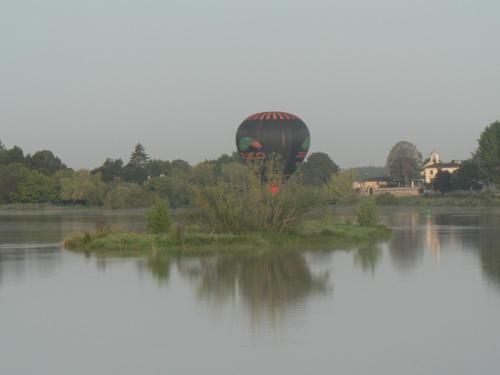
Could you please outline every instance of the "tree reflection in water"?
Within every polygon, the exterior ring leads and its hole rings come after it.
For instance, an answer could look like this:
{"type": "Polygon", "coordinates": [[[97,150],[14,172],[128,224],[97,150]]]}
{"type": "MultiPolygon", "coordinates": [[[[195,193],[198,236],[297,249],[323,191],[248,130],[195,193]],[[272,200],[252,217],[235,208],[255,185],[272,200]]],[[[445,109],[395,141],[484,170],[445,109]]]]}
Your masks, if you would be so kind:
{"type": "Polygon", "coordinates": [[[291,307],[305,303],[306,298],[317,293],[325,293],[328,289],[328,274],[324,273],[317,275],[312,273],[303,255],[298,253],[279,253],[226,255],[210,258],[179,260],[179,272],[197,283],[199,298],[218,304],[231,300],[240,299],[249,311],[253,318],[258,318],[263,315],[269,316],[274,321],[291,307]]]}
{"type": "Polygon", "coordinates": [[[500,228],[500,215],[489,215],[481,217],[481,222],[478,239],[476,243],[479,253],[482,271],[487,280],[500,288],[500,233],[498,229],[500,228]]]}
{"type": "Polygon", "coordinates": [[[360,247],[353,251],[353,259],[355,264],[360,266],[363,271],[366,272],[370,271],[373,276],[375,273],[375,269],[378,264],[382,258],[383,252],[379,244],[373,243],[360,247]]]}
{"type": "Polygon", "coordinates": [[[171,267],[174,260],[171,256],[158,254],[141,259],[138,263],[138,267],[141,272],[145,271],[150,272],[153,277],[157,280],[159,284],[165,284],[169,281],[171,273],[171,267]]]}

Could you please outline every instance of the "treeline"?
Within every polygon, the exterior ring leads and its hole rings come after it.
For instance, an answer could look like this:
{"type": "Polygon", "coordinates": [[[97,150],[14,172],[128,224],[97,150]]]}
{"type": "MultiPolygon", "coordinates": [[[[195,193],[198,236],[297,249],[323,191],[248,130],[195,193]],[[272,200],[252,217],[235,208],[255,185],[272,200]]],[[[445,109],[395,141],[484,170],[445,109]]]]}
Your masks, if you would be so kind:
{"type": "MultiPolygon", "coordinates": [[[[35,203],[46,203],[70,205],[102,206],[108,208],[128,208],[149,207],[158,197],[169,200],[171,207],[191,206],[194,187],[208,184],[212,179],[220,177],[231,164],[243,162],[237,153],[230,155],[224,154],[213,160],[207,160],[192,166],[188,162],[179,159],[170,161],[151,159],[144,148],[140,143],[136,145],[127,163],[120,159],[106,159],[100,167],[92,170],[81,169],[76,171],[68,167],[50,151],[46,150],[36,152],[32,155],[25,155],[20,147],[15,146],[10,149],[5,148],[0,141],[0,204],[35,203]]],[[[327,154],[319,152],[310,155],[307,161],[303,163],[294,177],[309,186],[321,186],[326,184],[339,168],[327,154]]]]}
{"type": "Polygon", "coordinates": [[[431,183],[432,188],[443,193],[454,191],[467,190],[471,191],[488,190],[496,190],[500,185],[500,122],[496,121],[485,128],[481,134],[478,143],[476,151],[472,154],[471,158],[462,162],[460,168],[453,173],[446,171],[439,171],[431,183]]]}
{"type": "MultiPolygon", "coordinates": [[[[485,128],[479,137],[477,148],[470,158],[461,162],[459,168],[452,173],[444,169],[438,171],[430,185],[426,187],[443,193],[453,191],[471,191],[494,190],[500,186],[500,122],[496,121],[485,128]]],[[[425,163],[422,159],[422,155],[413,143],[402,141],[394,145],[387,158],[386,168],[392,182],[402,186],[408,186],[413,181],[422,179],[421,171],[425,163]]]]}

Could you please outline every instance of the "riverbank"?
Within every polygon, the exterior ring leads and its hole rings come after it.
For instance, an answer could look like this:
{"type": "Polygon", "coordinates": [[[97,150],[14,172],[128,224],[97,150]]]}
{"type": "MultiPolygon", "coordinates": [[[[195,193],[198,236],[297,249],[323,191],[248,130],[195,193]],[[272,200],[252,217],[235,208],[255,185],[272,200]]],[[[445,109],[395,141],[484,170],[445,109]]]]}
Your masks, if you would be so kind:
{"type": "Polygon", "coordinates": [[[381,195],[375,198],[375,200],[378,206],[390,206],[413,207],[493,207],[500,207],[500,197],[496,197],[491,195],[437,195],[427,196],[423,195],[419,196],[397,197],[393,196],[381,195]]]}
{"type": "Polygon", "coordinates": [[[329,223],[322,221],[307,221],[299,231],[291,233],[274,233],[256,232],[240,234],[226,234],[208,233],[192,228],[182,231],[175,231],[169,234],[154,234],[142,232],[106,230],[85,233],[76,235],[64,241],[64,247],[69,250],[80,252],[103,254],[109,253],[144,254],[148,255],[160,253],[179,254],[196,254],[247,251],[303,249],[310,250],[324,250],[338,248],[346,248],[390,238],[392,231],[383,225],[372,227],[363,227],[358,225],[348,224],[329,223]]]}

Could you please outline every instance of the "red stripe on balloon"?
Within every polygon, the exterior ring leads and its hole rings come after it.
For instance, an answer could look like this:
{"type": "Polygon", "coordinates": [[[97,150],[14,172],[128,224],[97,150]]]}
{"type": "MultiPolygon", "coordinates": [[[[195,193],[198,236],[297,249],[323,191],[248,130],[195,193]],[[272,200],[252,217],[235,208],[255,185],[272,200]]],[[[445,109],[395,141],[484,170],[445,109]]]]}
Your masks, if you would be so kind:
{"type": "Polygon", "coordinates": [[[290,113],[284,112],[260,112],[249,116],[246,120],[300,120],[300,118],[290,113]]]}

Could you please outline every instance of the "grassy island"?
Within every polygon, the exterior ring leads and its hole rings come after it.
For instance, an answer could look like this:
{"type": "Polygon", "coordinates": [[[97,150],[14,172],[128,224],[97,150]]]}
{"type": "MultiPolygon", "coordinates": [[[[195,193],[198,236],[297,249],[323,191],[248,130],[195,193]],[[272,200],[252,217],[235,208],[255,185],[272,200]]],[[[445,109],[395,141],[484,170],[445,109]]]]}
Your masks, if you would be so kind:
{"type": "Polygon", "coordinates": [[[194,189],[193,193],[196,198],[196,207],[187,219],[178,221],[174,224],[170,215],[168,203],[163,200],[157,201],[147,213],[148,232],[133,232],[121,230],[114,230],[104,227],[92,233],[87,232],[66,240],[64,244],[67,249],[91,252],[184,253],[225,252],[247,250],[256,251],[274,249],[327,249],[356,246],[387,238],[392,231],[379,223],[377,209],[372,200],[363,200],[359,206],[355,225],[351,222],[339,223],[335,218],[325,213],[325,198],[321,191],[309,188],[297,182],[288,181],[271,166],[266,166],[266,176],[262,175],[262,166],[231,164],[223,170],[223,177],[206,182],[205,186],[194,189]],[[280,186],[279,193],[274,192],[269,188],[273,186],[280,186]]]}
{"type": "Polygon", "coordinates": [[[317,250],[322,250],[338,248],[346,248],[382,240],[391,237],[391,230],[382,225],[371,227],[365,227],[353,224],[326,224],[322,222],[311,221],[306,223],[301,231],[277,234],[272,232],[253,232],[237,234],[227,233],[208,233],[193,228],[181,233],[160,234],[114,230],[101,230],[79,234],[65,241],[64,245],[67,249],[84,252],[101,253],[154,254],[160,252],[175,254],[198,254],[224,252],[282,250],[292,249],[317,250]]]}

